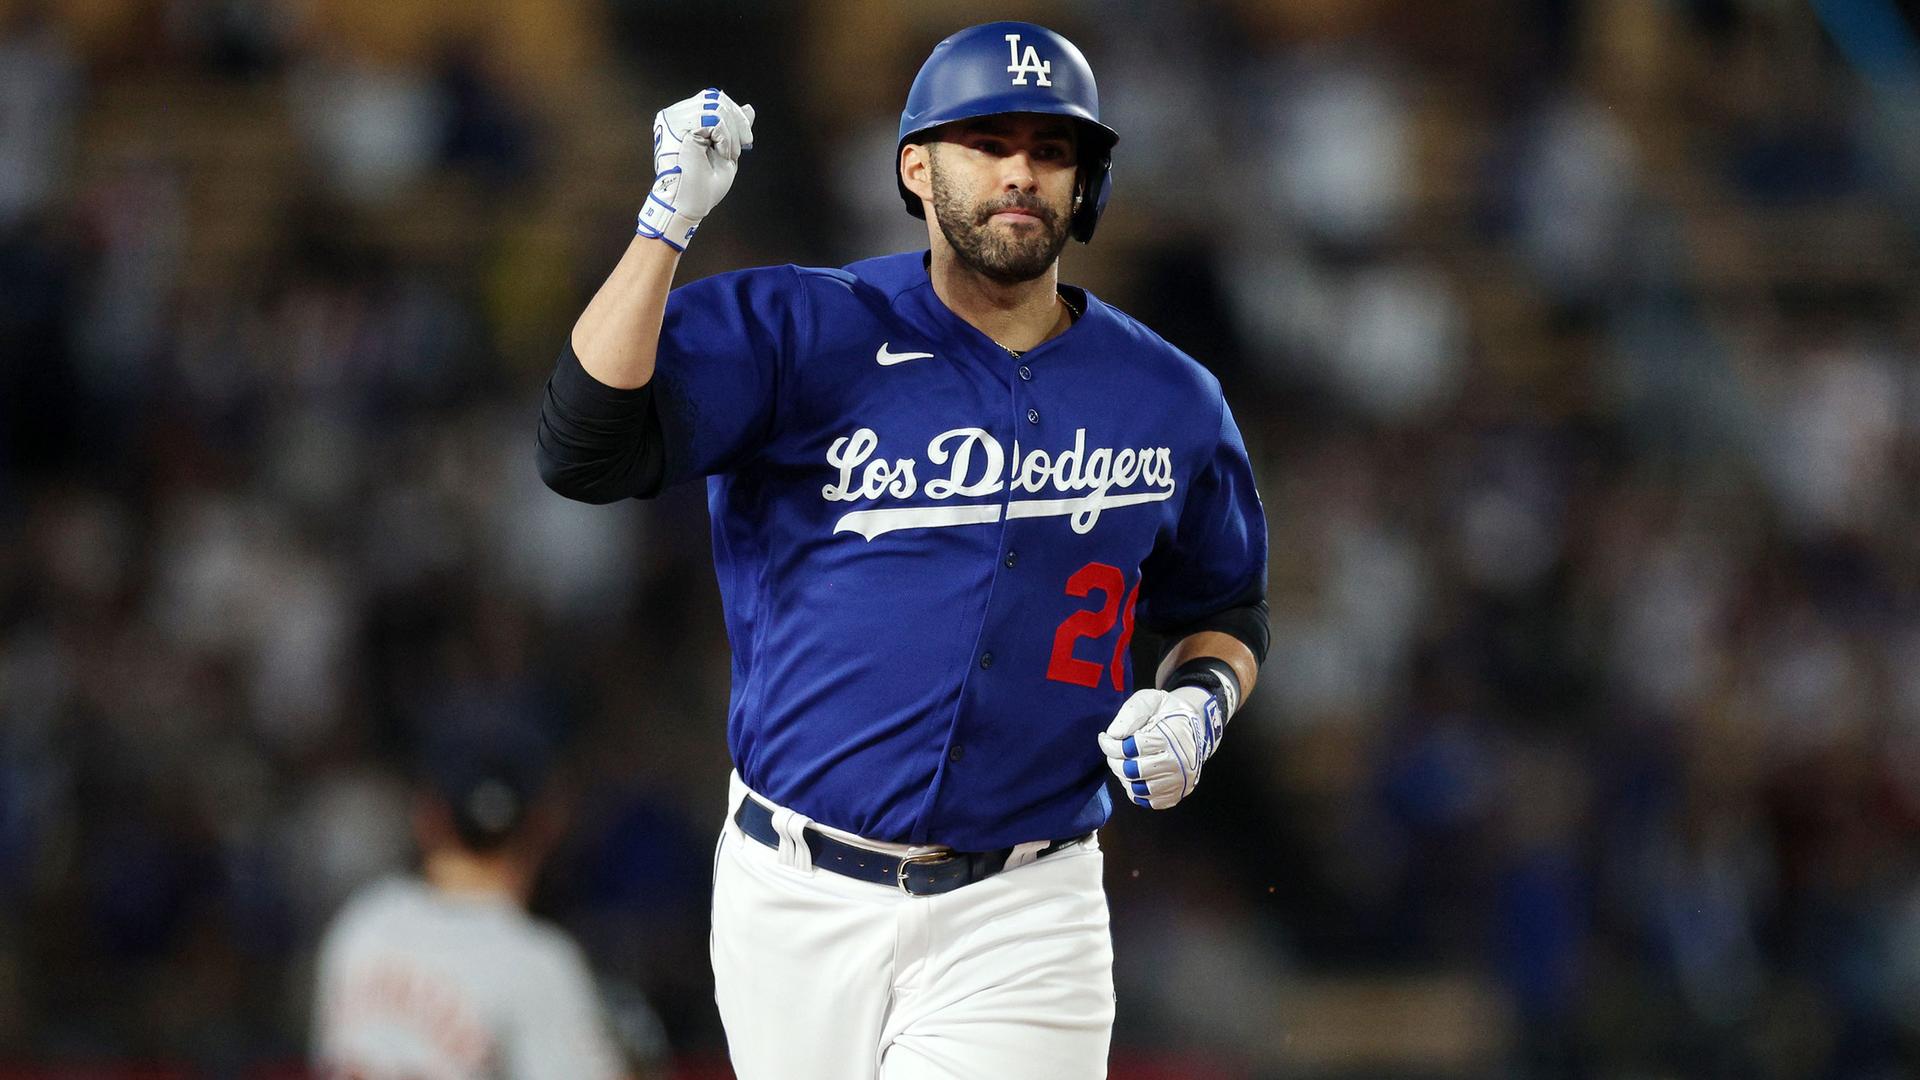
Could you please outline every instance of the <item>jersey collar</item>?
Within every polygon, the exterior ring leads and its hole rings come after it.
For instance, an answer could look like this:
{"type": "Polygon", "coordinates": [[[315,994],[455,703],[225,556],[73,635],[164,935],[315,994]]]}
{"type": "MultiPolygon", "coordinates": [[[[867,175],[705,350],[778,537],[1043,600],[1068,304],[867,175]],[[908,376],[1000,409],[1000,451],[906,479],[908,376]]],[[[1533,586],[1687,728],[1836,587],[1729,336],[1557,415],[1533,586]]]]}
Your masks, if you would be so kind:
{"type": "MultiPolygon", "coordinates": [[[[850,264],[843,269],[884,296],[893,312],[910,323],[946,341],[965,341],[975,346],[982,355],[1015,360],[986,335],[947,308],[933,289],[928,266],[930,252],[923,250],[871,258],[850,264]]],[[[1056,342],[1079,341],[1094,334],[1093,326],[1109,319],[1105,304],[1084,288],[1064,284],[1059,287],[1067,300],[1080,310],[1081,316],[1062,334],[1022,353],[1016,363],[1030,363],[1034,358],[1045,354],[1056,342]]]]}

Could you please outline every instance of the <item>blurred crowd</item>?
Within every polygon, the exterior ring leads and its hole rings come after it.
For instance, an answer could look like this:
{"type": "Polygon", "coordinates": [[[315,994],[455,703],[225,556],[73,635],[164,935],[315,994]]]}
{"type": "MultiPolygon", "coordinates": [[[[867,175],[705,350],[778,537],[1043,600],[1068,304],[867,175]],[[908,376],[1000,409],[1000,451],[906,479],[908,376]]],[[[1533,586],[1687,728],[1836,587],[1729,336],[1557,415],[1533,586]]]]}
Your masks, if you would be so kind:
{"type": "MultiPolygon", "coordinates": [[[[1130,311],[1219,374],[1253,453],[1272,532],[1273,653],[1198,797],[1166,816],[1121,808],[1105,835],[1120,966],[1116,1064],[1159,1059],[1206,1077],[1885,1078],[1920,1076],[1920,80],[1914,4],[1779,0],[1053,1],[994,10],[1055,25],[1090,55],[1117,146],[1114,201],[1093,248],[1068,250],[1062,275],[1130,311]]],[[[399,0],[0,1],[0,1066],[144,1060],[234,1077],[303,1059],[315,936],[350,889],[409,864],[407,761],[436,728],[511,715],[565,745],[571,828],[534,902],[583,941],[617,1020],[650,999],[683,1062],[722,1052],[705,959],[708,856],[724,807],[727,656],[697,490],[601,509],[548,494],[532,467],[537,394],[574,315],[631,235],[652,111],[706,84],[757,106],[756,149],[682,275],[774,262],[830,264],[925,243],[888,180],[899,102],[931,43],[986,14],[962,2],[503,0],[449,6],[399,0]]]]}

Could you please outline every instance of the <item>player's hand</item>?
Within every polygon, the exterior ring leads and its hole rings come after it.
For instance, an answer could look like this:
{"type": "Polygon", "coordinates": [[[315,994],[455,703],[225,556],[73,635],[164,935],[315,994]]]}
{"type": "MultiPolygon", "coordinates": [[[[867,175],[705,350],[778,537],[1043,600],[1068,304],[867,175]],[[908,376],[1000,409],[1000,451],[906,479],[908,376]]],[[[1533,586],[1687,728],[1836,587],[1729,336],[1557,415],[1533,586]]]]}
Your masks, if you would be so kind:
{"type": "Polygon", "coordinates": [[[684,250],[703,220],[728,192],[734,180],[740,155],[752,146],[753,107],[736,105],[723,91],[711,88],[657,112],[653,126],[655,182],[639,215],[638,235],[662,240],[677,250],[684,250]]]}
{"type": "Polygon", "coordinates": [[[1169,809],[1193,791],[1200,778],[1201,767],[1217,746],[1225,726],[1218,701],[1199,687],[1185,686],[1170,692],[1152,689],[1139,690],[1125,702],[1107,729],[1096,738],[1112,772],[1119,778],[1134,803],[1155,809],[1169,809]]]}

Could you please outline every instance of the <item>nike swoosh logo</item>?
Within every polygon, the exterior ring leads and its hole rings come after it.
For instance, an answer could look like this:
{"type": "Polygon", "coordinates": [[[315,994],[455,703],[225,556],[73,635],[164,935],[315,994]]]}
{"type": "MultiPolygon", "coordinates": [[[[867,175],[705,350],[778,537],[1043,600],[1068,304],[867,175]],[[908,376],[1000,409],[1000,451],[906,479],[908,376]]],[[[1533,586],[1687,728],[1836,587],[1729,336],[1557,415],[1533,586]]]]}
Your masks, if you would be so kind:
{"type": "Polygon", "coordinates": [[[934,354],[926,352],[889,352],[889,343],[883,342],[876,353],[875,358],[877,363],[882,366],[891,366],[913,360],[932,357],[934,354]]]}

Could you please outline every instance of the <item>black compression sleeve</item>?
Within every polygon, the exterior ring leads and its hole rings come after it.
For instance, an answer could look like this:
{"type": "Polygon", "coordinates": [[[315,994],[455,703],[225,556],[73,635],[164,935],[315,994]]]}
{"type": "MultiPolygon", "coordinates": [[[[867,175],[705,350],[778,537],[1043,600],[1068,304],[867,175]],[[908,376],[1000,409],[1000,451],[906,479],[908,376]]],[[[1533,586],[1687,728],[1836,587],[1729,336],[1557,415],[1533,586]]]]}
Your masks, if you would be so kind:
{"type": "Polygon", "coordinates": [[[1264,663],[1269,644],[1269,610],[1267,601],[1263,596],[1251,603],[1224,609],[1190,624],[1182,625],[1161,635],[1170,647],[1174,643],[1195,633],[1213,631],[1230,635],[1245,644],[1258,664],[1264,663]]]}
{"type": "Polygon", "coordinates": [[[649,498],[659,493],[664,474],[664,443],[651,385],[623,390],[602,384],[584,370],[569,341],[545,387],[537,435],[537,461],[542,480],[556,493],[588,503],[610,503],[626,497],[649,498]]]}

